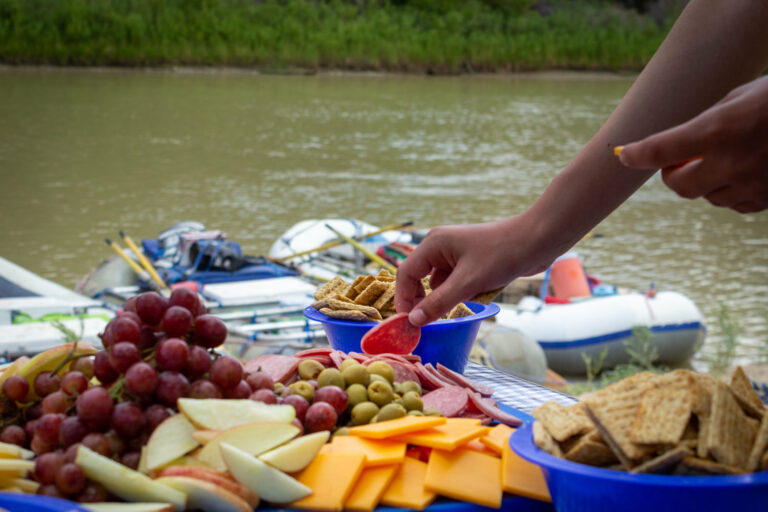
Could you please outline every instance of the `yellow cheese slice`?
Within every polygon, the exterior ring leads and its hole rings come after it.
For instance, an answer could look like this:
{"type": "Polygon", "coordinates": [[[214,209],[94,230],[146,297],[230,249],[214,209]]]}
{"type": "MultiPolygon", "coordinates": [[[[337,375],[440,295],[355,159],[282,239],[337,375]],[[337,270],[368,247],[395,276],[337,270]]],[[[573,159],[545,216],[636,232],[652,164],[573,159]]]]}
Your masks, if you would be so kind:
{"type": "Polygon", "coordinates": [[[330,445],[330,451],[338,453],[359,453],[365,455],[366,460],[363,467],[367,467],[396,464],[401,463],[405,456],[406,448],[406,443],[397,441],[385,440],[375,440],[352,436],[335,436],[330,445]]]}
{"type": "Polygon", "coordinates": [[[409,508],[417,510],[421,510],[425,508],[436,498],[436,494],[425,488],[425,478],[427,470],[427,464],[421,461],[410,457],[406,457],[396,473],[392,482],[386,490],[381,498],[381,503],[390,506],[409,508]]]}
{"type": "Polygon", "coordinates": [[[502,498],[501,473],[501,459],[471,450],[459,449],[453,451],[433,450],[428,463],[425,484],[427,489],[444,496],[485,506],[496,508],[500,508],[502,498]]]}
{"type": "Polygon", "coordinates": [[[490,455],[498,458],[501,456],[490,449],[478,439],[473,439],[468,442],[462,445],[461,448],[464,449],[472,450],[490,455]]]}
{"type": "Polygon", "coordinates": [[[525,460],[518,456],[510,447],[508,443],[503,446],[502,459],[502,489],[507,492],[551,503],[551,499],[546,482],[540,467],[525,460]]]}
{"type": "Polygon", "coordinates": [[[409,444],[428,447],[443,450],[451,451],[473,439],[481,436],[486,433],[486,428],[480,424],[480,420],[469,420],[461,418],[449,418],[444,425],[437,426],[429,429],[400,435],[391,439],[405,442],[409,444]]]}
{"type": "Polygon", "coordinates": [[[332,511],[340,511],[362,471],[365,458],[363,454],[337,453],[319,453],[309,465],[295,476],[298,481],[312,489],[313,494],[291,504],[291,508],[332,511]]]}
{"type": "Polygon", "coordinates": [[[500,455],[502,454],[504,447],[508,444],[509,438],[514,431],[514,429],[504,424],[499,424],[492,428],[488,435],[480,438],[479,440],[489,448],[500,455]]]}
{"type": "Polygon", "coordinates": [[[399,467],[399,463],[391,465],[372,467],[364,469],[350,495],[347,499],[344,505],[344,510],[353,510],[369,512],[375,509],[385,491],[392,481],[399,467]]]}
{"type": "Polygon", "coordinates": [[[446,417],[418,416],[405,416],[396,419],[365,425],[353,427],[348,430],[350,435],[375,439],[383,439],[438,426],[446,423],[446,417]]]}

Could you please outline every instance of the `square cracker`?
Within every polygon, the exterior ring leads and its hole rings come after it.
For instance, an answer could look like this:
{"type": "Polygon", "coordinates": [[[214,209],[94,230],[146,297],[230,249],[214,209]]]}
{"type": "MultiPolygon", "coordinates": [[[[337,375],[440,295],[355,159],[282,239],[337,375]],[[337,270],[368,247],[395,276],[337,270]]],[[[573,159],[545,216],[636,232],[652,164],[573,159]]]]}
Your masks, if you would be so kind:
{"type": "Polygon", "coordinates": [[[768,455],[766,451],[768,448],[768,414],[764,415],[749,456],[746,468],[749,471],[753,472],[759,469],[764,454],[768,455]]]}
{"type": "Polygon", "coordinates": [[[393,282],[396,280],[396,276],[390,272],[386,269],[381,269],[380,271],[375,277],[376,280],[387,282],[393,282]]]}
{"type": "Polygon", "coordinates": [[[746,375],[742,367],[738,365],[731,378],[730,387],[733,392],[735,397],[739,404],[747,414],[761,421],[765,413],[765,408],[760,398],[754,389],[749,379],[746,375]]]}
{"type": "Polygon", "coordinates": [[[482,293],[476,295],[470,299],[470,302],[473,302],[482,304],[487,305],[503,291],[505,287],[504,286],[482,293]]]}
{"type": "Polygon", "coordinates": [[[358,310],[334,310],[330,308],[323,308],[319,310],[319,311],[327,316],[340,319],[367,322],[372,321],[369,317],[362,312],[358,310]]]}
{"type": "Polygon", "coordinates": [[[313,295],[316,300],[321,300],[329,296],[333,296],[337,294],[345,294],[350,285],[345,280],[338,275],[331,280],[318,288],[313,295]]]}
{"type": "Polygon", "coordinates": [[[459,303],[447,314],[447,318],[450,319],[465,317],[474,315],[475,313],[467,306],[463,303],[459,303]]]}
{"type": "Polygon", "coordinates": [[[631,469],[630,472],[635,473],[668,473],[672,471],[678,463],[691,453],[686,447],[678,446],[659,455],[631,469]]]}
{"type": "Polygon", "coordinates": [[[538,448],[550,454],[563,459],[563,453],[559,445],[544,427],[539,420],[533,423],[533,438],[534,442],[538,448]]]}
{"type": "Polygon", "coordinates": [[[359,282],[356,278],[356,283],[354,287],[358,294],[363,292],[368,286],[376,280],[374,276],[370,275],[366,275],[360,277],[359,282]]]}
{"type": "Polygon", "coordinates": [[[646,444],[666,444],[675,445],[680,441],[689,422],[692,406],[691,378],[685,372],[674,372],[663,376],[658,379],[659,387],[647,390],[643,396],[632,425],[630,433],[630,439],[633,443],[646,444]]]}
{"type": "Polygon", "coordinates": [[[389,283],[373,280],[353,301],[358,304],[370,306],[374,304],[383,293],[386,292],[389,287],[389,283]]]}
{"type": "Polygon", "coordinates": [[[372,305],[379,310],[384,310],[389,303],[389,302],[394,300],[395,290],[395,283],[390,283],[387,288],[372,305]]]}
{"type": "Polygon", "coordinates": [[[565,452],[565,458],[571,461],[596,466],[605,466],[617,462],[617,458],[611,449],[603,442],[594,440],[588,433],[579,437],[577,441],[565,452]]]}
{"type": "Polygon", "coordinates": [[[356,277],[354,281],[351,284],[349,288],[344,295],[347,298],[352,300],[358,296],[360,292],[357,290],[357,286],[367,277],[363,275],[361,275],[356,277]]]}
{"type": "Polygon", "coordinates": [[[692,373],[692,412],[697,417],[698,423],[698,432],[697,457],[703,459],[707,457],[709,452],[709,446],[708,446],[712,399],[717,385],[717,381],[710,377],[702,374],[692,373]]]}
{"type": "Polygon", "coordinates": [[[739,405],[729,387],[722,383],[718,383],[712,401],[710,422],[707,442],[710,456],[718,462],[731,466],[745,469],[759,428],[759,422],[745,414],[739,405]]]}
{"type": "Polygon", "coordinates": [[[743,469],[716,462],[691,456],[687,456],[681,461],[674,474],[692,475],[731,475],[744,473],[743,469]]]}
{"type": "Polygon", "coordinates": [[[543,404],[531,413],[536,418],[556,441],[563,442],[590,429],[591,425],[582,421],[568,410],[569,409],[555,401],[550,401],[543,404]]]}

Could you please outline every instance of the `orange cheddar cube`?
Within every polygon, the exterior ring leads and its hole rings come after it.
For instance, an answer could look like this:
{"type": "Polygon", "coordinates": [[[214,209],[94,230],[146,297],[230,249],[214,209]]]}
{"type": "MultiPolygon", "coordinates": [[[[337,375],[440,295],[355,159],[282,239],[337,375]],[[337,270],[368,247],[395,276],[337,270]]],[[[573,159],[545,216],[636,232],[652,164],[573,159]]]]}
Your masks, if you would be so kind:
{"type": "Polygon", "coordinates": [[[525,460],[518,456],[507,443],[503,446],[502,460],[502,488],[506,492],[542,501],[551,502],[551,498],[548,489],[544,476],[540,467],[525,460]]]}
{"type": "Polygon", "coordinates": [[[492,428],[488,435],[480,438],[479,440],[489,448],[498,454],[502,455],[504,446],[508,445],[509,438],[514,431],[514,429],[504,424],[499,424],[492,428]]]}
{"type": "Polygon", "coordinates": [[[391,483],[395,475],[399,468],[399,464],[392,465],[372,467],[364,469],[350,495],[343,506],[347,510],[354,510],[368,512],[376,508],[382,496],[391,483]]]}
{"type": "Polygon", "coordinates": [[[486,433],[486,428],[480,424],[480,420],[471,420],[460,418],[448,418],[445,424],[428,429],[400,435],[391,439],[404,442],[412,445],[423,446],[443,450],[451,451],[473,439],[481,436],[486,433]]]}
{"type": "Polygon", "coordinates": [[[502,495],[501,476],[501,462],[499,458],[471,450],[459,449],[453,451],[433,450],[428,461],[425,487],[429,490],[444,496],[489,507],[497,508],[501,506],[502,495]]]}
{"type": "Polygon", "coordinates": [[[425,488],[425,479],[427,468],[427,464],[411,457],[406,457],[400,466],[392,482],[381,497],[381,503],[390,506],[409,508],[417,510],[421,510],[425,508],[436,498],[436,494],[425,488]]]}
{"type": "Polygon", "coordinates": [[[446,418],[442,417],[422,416],[405,416],[396,419],[365,425],[353,427],[349,429],[349,435],[375,439],[383,439],[430,428],[441,425],[446,423],[446,418]]]}
{"type": "Polygon", "coordinates": [[[319,453],[309,465],[295,476],[297,480],[312,489],[313,494],[290,504],[293,508],[328,511],[340,511],[362,472],[365,456],[361,454],[341,453],[331,453],[319,453]]]}

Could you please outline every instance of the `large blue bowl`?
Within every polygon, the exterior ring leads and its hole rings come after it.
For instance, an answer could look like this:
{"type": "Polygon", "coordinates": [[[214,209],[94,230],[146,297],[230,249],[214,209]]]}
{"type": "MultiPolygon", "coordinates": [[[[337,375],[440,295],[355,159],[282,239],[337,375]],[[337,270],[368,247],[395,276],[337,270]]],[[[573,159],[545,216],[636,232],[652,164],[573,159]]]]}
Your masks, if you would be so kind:
{"type": "Polygon", "coordinates": [[[510,438],[510,446],[521,457],[542,467],[555,508],[559,512],[593,512],[600,511],[645,512],[649,511],[698,512],[710,511],[725,512],[768,510],[768,472],[728,476],[697,476],[643,475],[588,466],[555,457],[537,448],[533,442],[532,424],[527,424],[514,432],[510,438]]]}
{"type": "Polygon", "coordinates": [[[0,492],[0,508],[12,512],[89,512],[84,508],[79,505],[81,504],[70,501],[43,496],[0,492]]]}
{"type": "MultiPolygon", "coordinates": [[[[440,363],[457,372],[463,372],[482,320],[495,316],[499,311],[499,306],[493,303],[486,305],[469,302],[465,303],[476,314],[455,319],[439,320],[421,327],[421,338],[414,352],[421,357],[423,363],[440,363]]],[[[303,311],[306,317],[321,323],[332,348],[346,352],[361,352],[361,336],[378,323],[352,321],[333,318],[319,312],[310,306],[303,311]]]]}

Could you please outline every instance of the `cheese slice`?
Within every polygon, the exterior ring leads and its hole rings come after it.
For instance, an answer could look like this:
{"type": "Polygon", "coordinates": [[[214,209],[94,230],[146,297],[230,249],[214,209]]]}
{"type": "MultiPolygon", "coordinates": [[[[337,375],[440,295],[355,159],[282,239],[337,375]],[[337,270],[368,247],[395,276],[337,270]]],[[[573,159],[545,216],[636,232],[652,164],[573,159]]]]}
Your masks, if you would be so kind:
{"type": "Polygon", "coordinates": [[[500,423],[491,429],[488,435],[487,435],[478,439],[489,448],[498,454],[502,456],[503,448],[508,444],[509,438],[514,431],[514,429],[504,424],[500,423]]]}
{"type": "Polygon", "coordinates": [[[490,455],[498,458],[501,456],[490,449],[478,439],[474,439],[462,445],[461,448],[464,449],[472,450],[490,455]]]}
{"type": "Polygon", "coordinates": [[[481,436],[486,433],[486,428],[480,424],[480,420],[471,420],[460,418],[448,418],[445,424],[428,429],[397,436],[391,439],[414,445],[423,446],[443,450],[451,451],[473,439],[481,436]]]}
{"type": "Polygon", "coordinates": [[[425,485],[427,489],[444,496],[493,508],[500,508],[502,499],[501,472],[501,462],[499,458],[471,450],[459,449],[453,451],[433,450],[427,466],[425,485]]]}
{"type": "Polygon", "coordinates": [[[375,440],[352,436],[335,436],[330,445],[330,451],[337,453],[359,453],[365,455],[365,459],[364,467],[371,467],[375,466],[397,464],[401,463],[405,456],[406,448],[406,443],[397,441],[385,440],[375,440]]]}
{"type": "Polygon", "coordinates": [[[427,464],[411,457],[407,457],[400,466],[392,482],[386,490],[381,498],[381,503],[390,506],[408,508],[417,510],[421,510],[425,508],[436,498],[436,494],[425,487],[425,478],[427,470],[427,464]]]}
{"type": "Polygon", "coordinates": [[[296,480],[312,489],[313,494],[292,503],[290,508],[331,511],[341,511],[344,504],[363,469],[363,465],[365,458],[364,454],[341,453],[332,453],[319,453],[307,467],[295,476],[296,480]]]}
{"type": "Polygon", "coordinates": [[[446,417],[420,416],[406,416],[391,420],[365,425],[353,427],[349,429],[349,435],[376,439],[383,439],[430,428],[441,425],[446,423],[446,417]]]}
{"type": "Polygon", "coordinates": [[[508,443],[504,445],[502,456],[502,489],[506,492],[551,503],[551,499],[544,476],[540,467],[523,459],[513,452],[508,443]]]}
{"type": "Polygon", "coordinates": [[[353,510],[369,512],[376,508],[382,496],[392,481],[399,468],[399,464],[392,464],[392,465],[372,467],[364,469],[347,500],[344,505],[344,510],[353,510]]]}

